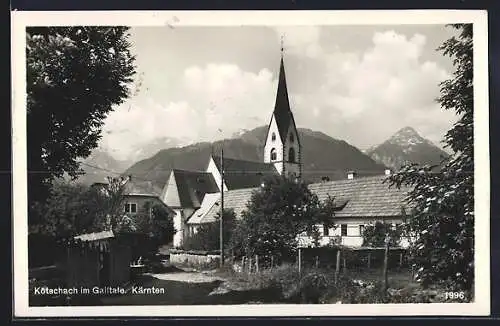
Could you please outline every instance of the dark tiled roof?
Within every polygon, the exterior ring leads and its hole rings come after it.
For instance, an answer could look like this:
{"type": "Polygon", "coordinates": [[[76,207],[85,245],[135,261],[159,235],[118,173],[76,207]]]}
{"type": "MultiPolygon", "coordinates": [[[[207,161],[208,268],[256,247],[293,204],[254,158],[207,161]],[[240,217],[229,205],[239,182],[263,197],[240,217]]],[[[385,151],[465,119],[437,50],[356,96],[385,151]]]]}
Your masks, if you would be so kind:
{"type": "Polygon", "coordinates": [[[412,188],[404,187],[398,189],[395,187],[389,187],[389,183],[383,183],[385,176],[357,178],[350,180],[342,180],[310,184],[309,189],[318,196],[320,200],[325,200],[329,195],[341,202],[346,203],[343,209],[342,209],[335,214],[336,217],[372,217],[397,216],[401,215],[401,210],[403,206],[410,208],[405,201],[408,191],[412,188]]]}
{"type": "Polygon", "coordinates": [[[124,195],[132,195],[153,196],[157,197],[161,195],[162,189],[156,186],[150,181],[135,180],[131,179],[133,180],[128,181],[125,186],[125,190],[124,195]]]}
{"type": "MultiPolygon", "coordinates": [[[[207,172],[193,171],[174,169],[172,172],[174,176],[180,204],[181,207],[189,207],[196,208],[200,207],[203,198],[206,193],[213,193],[219,191],[218,187],[212,174],[207,172]]],[[[169,185],[167,184],[163,190],[161,197],[162,199],[166,197],[166,192],[169,185]]]]}
{"type": "MultiPolygon", "coordinates": [[[[258,187],[261,184],[263,177],[271,175],[278,175],[277,171],[272,163],[267,163],[243,160],[224,157],[224,177],[225,183],[229,190],[258,187]]],[[[221,171],[220,156],[214,156],[213,158],[218,170],[221,171]]]]}
{"type": "MultiPolygon", "coordinates": [[[[224,194],[224,210],[233,209],[238,219],[241,218],[241,214],[246,208],[247,203],[250,201],[253,192],[259,188],[248,188],[246,189],[241,189],[225,191],[224,194]]],[[[203,217],[199,221],[199,223],[206,223],[215,222],[217,214],[220,212],[220,197],[203,217]]]]}

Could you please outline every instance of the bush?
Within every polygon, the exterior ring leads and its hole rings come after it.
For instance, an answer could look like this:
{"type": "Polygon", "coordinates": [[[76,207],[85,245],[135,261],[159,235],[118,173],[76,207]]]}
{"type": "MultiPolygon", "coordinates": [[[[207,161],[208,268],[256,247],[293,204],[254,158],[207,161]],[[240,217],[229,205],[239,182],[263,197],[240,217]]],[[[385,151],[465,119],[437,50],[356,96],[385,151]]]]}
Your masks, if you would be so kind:
{"type": "MultiPolygon", "coordinates": [[[[220,212],[217,216],[217,221],[214,223],[210,223],[199,225],[196,233],[189,236],[183,241],[182,249],[187,250],[197,250],[212,251],[220,249],[220,225],[219,221],[220,217],[220,212]]],[[[224,245],[227,248],[233,233],[236,216],[233,210],[225,210],[224,213],[223,227],[224,245]]]]}

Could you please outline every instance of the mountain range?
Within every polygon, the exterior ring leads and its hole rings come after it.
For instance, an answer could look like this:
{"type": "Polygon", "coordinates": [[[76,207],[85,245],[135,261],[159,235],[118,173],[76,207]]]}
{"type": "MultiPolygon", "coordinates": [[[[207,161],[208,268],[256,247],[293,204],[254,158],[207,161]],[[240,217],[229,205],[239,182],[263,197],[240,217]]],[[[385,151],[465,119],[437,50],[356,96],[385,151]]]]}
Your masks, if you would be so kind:
{"type": "Polygon", "coordinates": [[[448,154],[430,141],[422,137],[412,127],[406,127],[401,129],[383,143],[367,150],[365,153],[379,163],[391,168],[398,171],[405,163],[413,162],[412,163],[435,165],[439,164],[448,154]]]}
{"type": "MultiPolygon", "coordinates": [[[[267,126],[263,126],[242,133],[236,138],[222,140],[211,143],[205,142],[194,144],[180,148],[171,148],[162,150],[152,157],[138,162],[127,169],[124,173],[139,179],[151,181],[160,186],[164,185],[172,169],[179,169],[205,171],[211,154],[218,155],[223,144],[224,156],[232,158],[263,162],[263,148],[267,130],[267,126]]],[[[385,166],[378,163],[355,147],[342,140],[337,140],[322,133],[308,129],[298,128],[302,146],[303,172],[304,179],[311,181],[319,181],[326,177],[332,180],[346,178],[348,170],[356,171],[361,175],[370,175],[383,173],[385,166]]]]}
{"type": "MultiPolygon", "coordinates": [[[[211,142],[204,142],[183,146],[181,140],[166,138],[159,139],[133,153],[140,160],[117,160],[109,153],[101,149],[97,149],[87,158],[83,161],[86,174],[78,180],[83,183],[103,182],[108,175],[116,175],[121,172],[136,179],[150,181],[162,188],[172,169],[179,169],[205,171],[210,154],[218,155],[223,144],[225,157],[263,162],[263,148],[267,130],[267,126],[262,126],[251,130],[242,130],[234,134],[232,138],[211,142]]],[[[369,149],[364,152],[342,140],[335,139],[321,132],[303,128],[298,129],[302,146],[303,172],[304,179],[311,181],[319,181],[326,177],[331,180],[345,179],[348,171],[353,170],[359,175],[382,174],[387,167],[397,170],[405,162],[410,161],[422,164],[430,164],[439,163],[440,159],[447,154],[431,142],[422,137],[412,127],[405,127],[381,144],[369,149]]]]}

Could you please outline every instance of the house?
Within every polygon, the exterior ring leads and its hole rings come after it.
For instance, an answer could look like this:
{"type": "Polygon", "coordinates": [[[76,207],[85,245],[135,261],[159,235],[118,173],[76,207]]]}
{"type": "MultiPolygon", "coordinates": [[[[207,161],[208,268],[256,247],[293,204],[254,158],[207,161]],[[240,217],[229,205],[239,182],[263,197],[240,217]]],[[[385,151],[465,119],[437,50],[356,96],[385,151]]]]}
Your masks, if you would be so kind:
{"type": "MultiPolygon", "coordinates": [[[[404,218],[403,214],[410,208],[405,201],[408,191],[412,188],[406,187],[396,188],[389,185],[385,180],[388,175],[356,178],[353,173],[349,173],[346,180],[330,181],[310,184],[309,189],[322,201],[326,200],[328,196],[333,197],[339,208],[334,215],[335,227],[331,228],[324,226],[319,226],[321,239],[319,244],[324,245],[332,242],[351,247],[359,247],[363,245],[363,232],[365,227],[378,221],[395,225],[401,224],[404,218]]],[[[310,238],[306,236],[301,238],[303,246],[310,246],[310,238]]],[[[405,247],[408,243],[403,238],[401,245],[405,247]]]]}
{"type": "Polygon", "coordinates": [[[117,236],[111,231],[102,231],[104,232],[89,233],[76,236],[69,240],[65,243],[66,253],[66,282],[68,287],[94,287],[119,286],[128,282],[130,278],[131,247],[126,236],[117,236]]]}
{"type": "MultiPolygon", "coordinates": [[[[333,197],[338,206],[333,218],[335,227],[330,227],[318,225],[320,233],[320,245],[326,245],[333,243],[351,247],[361,247],[363,243],[363,231],[366,226],[379,221],[396,225],[403,222],[404,216],[402,215],[408,188],[398,189],[394,187],[390,187],[384,182],[386,175],[379,176],[354,178],[350,175],[346,180],[327,181],[319,183],[313,183],[308,186],[312,193],[316,194],[321,201],[328,200],[328,196],[333,197]]],[[[186,221],[191,233],[195,233],[198,226],[205,223],[214,223],[220,211],[220,194],[210,194],[210,200],[205,202],[193,214],[193,218],[186,221]]],[[[237,219],[243,218],[241,214],[246,208],[247,203],[251,200],[252,193],[259,188],[248,188],[244,189],[230,190],[224,192],[224,209],[233,209],[237,219]]],[[[306,235],[299,235],[299,242],[301,246],[312,246],[312,238],[306,235]]],[[[407,242],[403,240],[401,246],[406,246],[407,242]]]]}
{"type": "Polygon", "coordinates": [[[125,215],[132,217],[139,214],[147,214],[151,215],[153,207],[157,205],[162,207],[172,218],[175,214],[174,210],[161,200],[162,189],[157,187],[150,181],[144,181],[130,180],[125,184],[123,193],[124,197],[123,206],[125,215]]]}
{"type": "Polygon", "coordinates": [[[211,173],[200,171],[190,171],[175,169],[171,171],[167,182],[163,189],[160,198],[165,204],[173,210],[174,214],[173,219],[176,232],[173,239],[173,246],[177,247],[181,246],[185,235],[188,231],[185,226],[187,221],[196,210],[200,208],[204,198],[207,193],[215,193],[219,192],[219,188],[214,177],[211,173]]]}
{"type": "MultiPolygon", "coordinates": [[[[138,216],[147,216],[152,217],[154,207],[161,207],[169,217],[173,218],[176,214],[174,210],[170,207],[161,199],[162,189],[157,187],[151,181],[135,180],[130,177],[120,179],[123,187],[122,197],[120,199],[123,210],[123,217],[126,217],[132,220],[138,216]]],[[[110,183],[95,183],[91,186],[98,189],[105,194],[109,194],[110,183]]]]}

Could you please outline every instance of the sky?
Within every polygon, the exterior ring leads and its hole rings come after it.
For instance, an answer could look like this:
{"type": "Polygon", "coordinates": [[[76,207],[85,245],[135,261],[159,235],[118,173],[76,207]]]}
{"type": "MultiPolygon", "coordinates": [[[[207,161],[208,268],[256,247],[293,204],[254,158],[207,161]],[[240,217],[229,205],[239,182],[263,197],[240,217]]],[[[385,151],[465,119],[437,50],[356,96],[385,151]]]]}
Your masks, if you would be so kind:
{"type": "Polygon", "coordinates": [[[265,27],[246,26],[242,27],[133,27],[130,31],[131,52],[136,56],[137,73],[131,97],[109,114],[105,122],[101,147],[110,151],[119,159],[128,159],[135,149],[162,138],[176,138],[185,143],[208,141],[229,137],[241,131],[268,124],[273,110],[276,92],[282,39],[284,48],[284,61],[291,104],[297,126],[322,132],[334,138],[344,140],[362,150],[380,143],[405,126],[411,126],[423,136],[438,144],[456,119],[455,113],[443,110],[435,100],[439,93],[439,83],[450,77],[454,69],[450,58],[435,49],[456,32],[451,28],[443,25],[349,26],[329,26],[265,27]]]}

